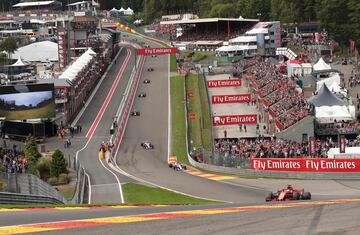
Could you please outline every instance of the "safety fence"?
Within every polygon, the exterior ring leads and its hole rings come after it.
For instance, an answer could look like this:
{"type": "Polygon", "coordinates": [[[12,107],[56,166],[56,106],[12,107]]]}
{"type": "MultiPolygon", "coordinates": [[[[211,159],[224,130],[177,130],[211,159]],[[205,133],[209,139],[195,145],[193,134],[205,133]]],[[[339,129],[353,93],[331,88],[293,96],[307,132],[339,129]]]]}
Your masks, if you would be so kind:
{"type": "Polygon", "coordinates": [[[68,203],[75,204],[88,204],[89,202],[88,195],[89,197],[90,178],[85,169],[81,164],[77,157],[74,163],[74,168],[76,171],[77,178],[75,191],[71,201],[68,203]]]}

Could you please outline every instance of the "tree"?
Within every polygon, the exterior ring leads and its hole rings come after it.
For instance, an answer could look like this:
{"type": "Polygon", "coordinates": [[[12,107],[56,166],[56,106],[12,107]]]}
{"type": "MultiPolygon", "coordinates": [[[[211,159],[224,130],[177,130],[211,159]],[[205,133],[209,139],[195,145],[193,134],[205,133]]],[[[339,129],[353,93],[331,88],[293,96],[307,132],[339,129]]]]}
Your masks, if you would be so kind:
{"type": "Polygon", "coordinates": [[[9,60],[11,58],[11,54],[15,52],[17,50],[17,46],[16,39],[12,37],[9,37],[4,40],[6,41],[3,41],[0,45],[0,51],[6,51],[8,55],[9,60]]]}
{"type": "Polygon", "coordinates": [[[52,155],[52,158],[50,170],[51,176],[56,177],[63,173],[67,173],[66,162],[66,161],[63,154],[60,150],[56,149],[52,155]]]}
{"type": "Polygon", "coordinates": [[[41,158],[41,154],[38,151],[38,147],[34,137],[30,135],[29,135],[26,140],[24,148],[25,157],[30,164],[30,162],[36,164],[38,160],[39,159],[41,158]]]}

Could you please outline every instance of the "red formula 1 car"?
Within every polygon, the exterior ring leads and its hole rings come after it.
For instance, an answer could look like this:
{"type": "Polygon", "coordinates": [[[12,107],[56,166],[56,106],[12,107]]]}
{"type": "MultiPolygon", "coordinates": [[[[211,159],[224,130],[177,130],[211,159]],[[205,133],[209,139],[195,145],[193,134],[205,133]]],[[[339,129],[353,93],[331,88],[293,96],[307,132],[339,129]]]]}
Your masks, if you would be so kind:
{"type": "Polygon", "coordinates": [[[267,201],[278,201],[297,200],[310,200],[311,198],[311,193],[309,192],[305,192],[304,189],[296,189],[291,186],[292,185],[286,185],[288,186],[284,188],[280,190],[279,190],[275,193],[271,192],[265,199],[267,201]]]}

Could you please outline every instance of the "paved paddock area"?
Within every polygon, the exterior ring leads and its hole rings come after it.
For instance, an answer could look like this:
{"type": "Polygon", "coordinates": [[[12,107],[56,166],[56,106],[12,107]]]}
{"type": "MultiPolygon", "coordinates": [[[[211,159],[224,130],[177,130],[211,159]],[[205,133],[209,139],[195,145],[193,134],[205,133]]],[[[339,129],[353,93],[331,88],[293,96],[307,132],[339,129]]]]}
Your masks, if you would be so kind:
{"type": "MultiPolygon", "coordinates": [[[[263,123],[261,119],[259,121],[259,113],[254,104],[248,103],[233,103],[215,104],[211,104],[211,108],[213,116],[231,115],[235,115],[256,114],[258,118],[259,130],[259,135],[266,135],[266,130],[263,129],[265,123],[263,123]]],[[[214,133],[214,138],[224,138],[224,131],[226,130],[228,138],[242,138],[257,137],[258,135],[256,130],[257,126],[256,124],[254,125],[246,125],[246,132],[243,124],[241,130],[239,125],[231,125],[215,126],[213,127],[214,133]]],[[[228,95],[245,94],[249,94],[249,90],[248,85],[244,79],[242,79],[242,85],[240,86],[210,88],[208,88],[210,103],[213,95],[228,95]]],[[[222,80],[237,79],[228,74],[222,74],[218,75],[210,75],[206,76],[207,81],[216,80],[222,80]]]]}

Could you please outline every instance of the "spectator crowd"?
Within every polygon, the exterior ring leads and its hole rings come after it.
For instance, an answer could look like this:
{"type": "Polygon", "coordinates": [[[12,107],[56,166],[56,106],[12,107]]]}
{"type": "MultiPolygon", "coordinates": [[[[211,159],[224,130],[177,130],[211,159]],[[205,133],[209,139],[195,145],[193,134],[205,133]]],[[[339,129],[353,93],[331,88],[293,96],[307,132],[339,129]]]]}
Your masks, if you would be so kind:
{"type": "Polygon", "coordinates": [[[299,93],[296,89],[296,81],[292,78],[288,78],[281,73],[274,63],[270,60],[262,61],[259,59],[256,66],[251,67],[247,73],[248,77],[250,77],[249,84],[253,91],[255,93],[259,96],[264,99],[264,103],[273,115],[277,122],[281,124],[281,129],[285,129],[293,125],[310,114],[310,106],[307,102],[302,93],[299,93]]]}
{"type": "MultiPolygon", "coordinates": [[[[258,139],[254,140],[250,139],[215,139],[215,153],[226,158],[226,157],[245,158],[290,158],[305,157],[310,155],[309,145],[308,141],[298,142],[292,141],[276,138],[270,139],[258,139]]],[[[333,148],[339,145],[330,138],[324,140],[316,139],[315,144],[315,149],[316,155],[312,157],[326,158],[328,149],[333,148]]],[[[350,147],[360,146],[360,141],[357,139],[350,141],[348,139],[346,145],[350,147]]]]}
{"type": "Polygon", "coordinates": [[[348,86],[350,87],[354,87],[359,85],[360,83],[360,71],[355,69],[355,67],[352,71],[351,75],[348,82],[348,86]]]}
{"type": "Polygon", "coordinates": [[[24,173],[27,165],[27,161],[23,153],[16,151],[16,148],[10,149],[0,148],[0,159],[2,159],[2,164],[7,173],[24,173]]]}

